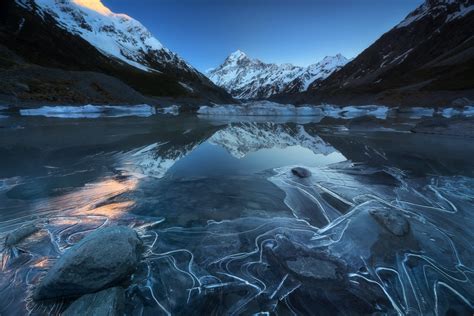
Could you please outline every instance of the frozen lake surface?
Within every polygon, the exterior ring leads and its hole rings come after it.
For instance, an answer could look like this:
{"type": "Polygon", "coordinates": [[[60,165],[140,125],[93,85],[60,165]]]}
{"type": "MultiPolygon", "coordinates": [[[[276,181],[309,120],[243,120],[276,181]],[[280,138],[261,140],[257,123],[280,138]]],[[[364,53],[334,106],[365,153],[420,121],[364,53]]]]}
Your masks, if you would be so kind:
{"type": "Polygon", "coordinates": [[[432,114],[421,110],[402,119],[375,120],[385,113],[379,111],[366,120],[346,116],[292,121],[262,116],[246,119],[189,115],[169,116],[141,116],[105,118],[99,115],[71,117],[66,119],[37,116],[5,116],[0,122],[0,240],[1,244],[0,315],[59,315],[70,301],[34,302],[30,295],[43,275],[61,254],[92,231],[105,226],[124,225],[136,228],[146,245],[139,268],[127,286],[127,315],[232,315],[350,314],[471,315],[474,307],[474,148],[472,139],[409,133],[417,118],[432,114]],[[4,244],[8,232],[33,222],[39,228],[12,246],[4,244]],[[307,168],[309,176],[301,179],[291,171],[296,166],[307,168]]]}

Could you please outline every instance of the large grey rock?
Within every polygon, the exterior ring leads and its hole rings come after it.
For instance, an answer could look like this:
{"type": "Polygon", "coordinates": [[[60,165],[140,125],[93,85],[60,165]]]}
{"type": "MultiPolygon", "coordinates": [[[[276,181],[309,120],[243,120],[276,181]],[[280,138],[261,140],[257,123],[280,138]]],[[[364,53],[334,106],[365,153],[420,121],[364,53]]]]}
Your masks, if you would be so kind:
{"type": "Polygon", "coordinates": [[[11,232],[6,236],[5,243],[5,247],[6,247],[10,248],[15,246],[19,243],[24,239],[35,233],[41,229],[40,225],[36,223],[32,223],[23,226],[11,232]]]}
{"type": "Polygon", "coordinates": [[[292,174],[300,178],[307,178],[311,176],[311,172],[307,169],[302,167],[296,167],[291,170],[292,174]]]}
{"type": "Polygon", "coordinates": [[[123,288],[119,287],[114,287],[96,293],[84,295],[72,303],[65,311],[62,315],[65,316],[81,316],[85,315],[90,316],[114,316],[123,315],[124,309],[125,294],[123,288]]]}
{"type": "Polygon", "coordinates": [[[33,298],[36,300],[53,299],[67,297],[72,297],[95,292],[114,285],[125,280],[135,271],[139,261],[139,254],[142,243],[137,234],[132,228],[118,226],[97,230],[86,237],[68,250],[52,267],[36,289],[33,298]]]}
{"type": "Polygon", "coordinates": [[[394,235],[400,237],[404,236],[408,234],[410,230],[410,225],[407,219],[399,212],[394,210],[380,209],[373,209],[369,211],[369,214],[373,216],[376,221],[382,226],[394,235]]]}

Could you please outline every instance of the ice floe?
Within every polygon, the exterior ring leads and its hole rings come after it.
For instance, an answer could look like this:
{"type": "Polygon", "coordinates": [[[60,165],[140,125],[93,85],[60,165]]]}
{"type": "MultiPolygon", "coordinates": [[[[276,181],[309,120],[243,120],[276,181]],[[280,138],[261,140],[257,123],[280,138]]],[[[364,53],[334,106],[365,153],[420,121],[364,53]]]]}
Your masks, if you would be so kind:
{"type": "Polygon", "coordinates": [[[453,107],[441,109],[440,108],[439,113],[440,115],[446,118],[450,118],[455,116],[459,116],[470,117],[474,116],[474,106],[466,106],[463,108],[451,108],[453,107]]]}
{"type": "Polygon", "coordinates": [[[168,114],[176,116],[180,114],[179,113],[180,106],[176,105],[171,105],[171,106],[158,109],[157,108],[157,113],[168,114]]]}
{"type": "Polygon", "coordinates": [[[257,102],[252,102],[236,105],[229,105],[203,106],[198,110],[198,114],[212,116],[280,116],[303,117],[322,117],[327,116],[337,118],[349,119],[362,116],[371,116],[382,119],[386,118],[389,112],[389,108],[385,106],[368,105],[364,106],[353,106],[339,107],[331,105],[314,106],[310,105],[295,106],[290,104],[280,104],[268,101],[261,101],[257,102]]]}
{"type": "Polygon", "coordinates": [[[361,106],[352,106],[338,107],[330,105],[323,105],[322,107],[324,115],[335,118],[350,119],[363,116],[372,116],[376,118],[382,119],[386,119],[390,109],[386,106],[369,105],[361,106]]]}
{"type": "Polygon", "coordinates": [[[156,114],[155,108],[149,105],[143,104],[142,105],[128,106],[117,106],[105,105],[101,106],[97,105],[71,106],[45,106],[33,109],[21,109],[19,113],[23,116],[41,116],[59,118],[87,118],[110,117],[117,117],[134,116],[147,117],[156,114]]]}
{"type": "Polygon", "coordinates": [[[413,107],[391,108],[387,106],[377,105],[357,105],[339,106],[327,104],[317,105],[307,105],[297,106],[289,104],[280,104],[268,101],[257,101],[238,104],[234,104],[207,106],[201,106],[197,113],[203,118],[226,118],[230,121],[232,117],[256,117],[253,121],[259,117],[270,117],[291,118],[294,120],[307,120],[313,122],[315,118],[319,120],[326,117],[349,120],[360,117],[372,117],[383,120],[389,117],[395,117],[400,115],[412,119],[420,119],[428,117],[441,116],[448,118],[456,116],[470,117],[474,116],[474,106],[440,108],[426,107],[413,107]]]}
{"type": "Polygon", "coordinates": [[[251,102],[238,105],[229,104],[225,105],[207,106],[201,106],[197,114],[206,115],[226,115],[243,116],[323,116],[322,108],[311,106],[307,106],[295,107],[294,105],[286,104],[285,105],[267,101],[261,101],[257,102],[251,102]]]}
{"type": "Polygon", "coordinates": [[[424,117],[432,117],[436,111],[432,108],[418,107],[411,107],[409,108],[404,108],[398,109],[398,113],[404,114],[408,114],[408,118],[415,119],[420,119],[424,117]]]}

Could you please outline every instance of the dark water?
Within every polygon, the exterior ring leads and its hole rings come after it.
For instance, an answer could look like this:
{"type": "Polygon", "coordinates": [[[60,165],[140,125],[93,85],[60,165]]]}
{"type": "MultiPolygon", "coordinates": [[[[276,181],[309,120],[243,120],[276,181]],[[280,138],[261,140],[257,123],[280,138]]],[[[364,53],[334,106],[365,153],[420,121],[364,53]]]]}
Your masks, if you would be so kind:
{"type": "Polygon", "coordinates": [[[119,224],[133,226],[139,231],[147,247],[140,267],[127,291],[127,310],[129,315],[228,315],[357,315],[361,314],[472,315],[474,300],[474,145],[472,140],[409,133],[413,121],[397,120],[384,121],[382,126],[369,121],[310,120],[301,124],[259,117],[259,122],[229,122],[186,116],[173,117],[156,116],[147,118],[134,117],[90,119],[4,118],[0,120],[0,238],[1,245],[0,315],[57,315],[66,307],[68,302],[37,304],[30,299],[31,292],[41,276],[61,253],[91,231],[104,226],[119,224]],[[401,236],[394,235],[370,214],[373,209],[399,213],[409,222],[409,231],[401,236]],[[26,223],[40,220],[43,228],[12,249],[3,247],[3,240],[7,233],[26,223]],[[301,180],[290,172],[293,166],[306,166],[312,173],[311,178],[301,180]],[[143,230],[144,225],[154,223],[153,229],[143,230]]]}

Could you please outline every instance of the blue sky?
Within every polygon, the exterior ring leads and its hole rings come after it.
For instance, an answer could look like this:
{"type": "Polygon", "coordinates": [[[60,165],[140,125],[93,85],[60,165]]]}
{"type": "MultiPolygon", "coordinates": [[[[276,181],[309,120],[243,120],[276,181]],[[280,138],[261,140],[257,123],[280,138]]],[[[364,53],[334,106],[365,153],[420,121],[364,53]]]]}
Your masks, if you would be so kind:
{"type": "Polygon", "coordinates": [[[317,62],[325,56],[340,53],[350,58],[354,57],[392,27],[423,2],[422,0],[132,0],[101,0],[114,12],[128,14],[141,22],[167,47],[181,56],[201,71],[217,66],[233,51],[240,49],[250,56],[269,62],[305,65],[317,62]]]}

